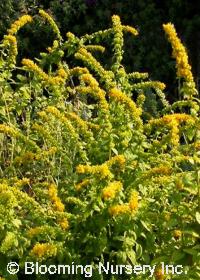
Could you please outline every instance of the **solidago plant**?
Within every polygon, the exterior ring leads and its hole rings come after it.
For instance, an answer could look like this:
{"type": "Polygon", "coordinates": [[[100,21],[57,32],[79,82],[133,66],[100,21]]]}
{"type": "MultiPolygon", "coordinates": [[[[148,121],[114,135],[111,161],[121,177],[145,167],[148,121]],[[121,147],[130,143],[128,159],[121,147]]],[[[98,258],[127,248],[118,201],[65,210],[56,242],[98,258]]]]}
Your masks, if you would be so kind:
{"type": "MultiPolygon", "coordinates": [[[[112,16],[112,27],[80,37],[68,32],[63,39],[54,20],[46,12],[41,10],[38,16],[45,23],[51,26],[55,34],[55,39],[51,46],[34,61],[26,58],[17,63],[18,45],[17,32],[26,24],[34,24],[34,19],[27,14],[14,22],[1,42],[0,76],[0,276],[4,279],[11,279],[6,269],[7,262],[14,261],[19,262],[20,270],[15,279],[21,279],[26,260],[44,264],[91,264],[96,272],[93,279],[121,279],[118,275],[99,275],[96,269],[99,262],[104,263],[131,265],[155,264],[158,268],[152,279],[200,279],[199,233],[200,229],[200,139],[199,100],[186,50],[177,35],[174,26],[170,23],[162,25],[172,46],[183,99],[171,104],[167,101],[164,94],[165,84],[149,79],[148,73],[127,73],[123,62],[125,32],[137,36],[138,32],[135,28],[123,25],[117,15],[112,16]],[[145,96],[151,91],[161,104],[156,117],[149,113],[145,118],[145,96]],[[158,270],[161,263],[183,265],[185,274],[180,275],[164,275],[158,270]],[[112,66],[108,67],[101,63],[102,53],[108,52],[104,46],[105,41],[111,45],[112,66]]],[[[123,275],[124,279],[147,279],[150,275],[123,275]]],[[[43,276],[35,275],[33,279],[49,279],[43,276]]],[[[84,275],[76,275],[74,279],[83,279],[84,275]]],[[[54,275],[57,280],[63,277],[54,275]]]]}

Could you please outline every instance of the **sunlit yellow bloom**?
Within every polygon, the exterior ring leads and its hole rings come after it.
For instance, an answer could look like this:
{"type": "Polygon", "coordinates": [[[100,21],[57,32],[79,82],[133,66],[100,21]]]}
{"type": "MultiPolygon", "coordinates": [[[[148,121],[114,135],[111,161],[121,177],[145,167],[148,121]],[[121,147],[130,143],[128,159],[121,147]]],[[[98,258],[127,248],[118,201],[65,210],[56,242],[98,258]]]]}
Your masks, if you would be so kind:
{"type": "Polygon", "coordinates": [[[0,133],[3,133],[8,134],[15,137],[15,136],[19,135],[17,131],[13,128],[7,125],[1,124],[0,125],[0,133]]]}
{"type": "Polygon", "coordinates": [[[36,243],[30,253],[31,255],[35,255],[34,256],[39,258],[40,259],[44,257],[49,257],[56,256],[57,252],[57,247],[55,245],[47,243],[36,243]]]}
{"type": "Polygon", "coordinates": [[[58,196],[57,192],[57,188],[56,185],[52,184],[51,184],[48,189],[48,193],[55,209],[56,211],[63,212],[65,208],[64,204],[63,204],[58,196]]]}
{"type": "Polygon", "coordinates": [[[78,191],[82,189],[83,187],[87,186],[90,182],[90,180],[88,179],[86,179],[84,180],[79,183],[75,185],[76,190],[78,190],[78,191]]]}
{"type": "Polygon", "coordinates": [[[137,83],[133,85],[132,86],[133,89],[140,89],[153,88],[161,90],[164,90],[166,86],[164,83],[157,81],[145,81],[147,82],[143,82],[137,83]]]}
{"type": "Polygon", "coordinates": [[[170,175],[172,172],[172,168],[168,166],[164,165],[160,165],[160,166],[152,168],[145,173],[145,177],[149,178],[153,176],[164,175],[170,175]]]}
{"type": "Polygon", "coordinates": [[[131,195],[131,197],[129,201],[129,206],[131,211],[134,211],[138,209],[138,203],[139,205],[138,200],[138,192],[134,191],[133,191],[131,195]]]}
{"type": "Polygon", "coordinates": [[[17,186],[18,188],[26,185],[30,184],[30,179],[28,178],[24,178],[20,180],[19,180],[14,184],[16,188],[17,186]]]}
{"type": "Polygon", "coordinates": [[[16,57],[18,53],[17,42],[17,40],[15,36],[11,35],[5,35],[4,38],[3,42],[5,46],[9,45],[10,50],[9,51],[9,56],[10,60],[14,63],[16,62],[16,57]]]}
{"type": "Polygon", "coordinates": [[[103,53],[105,51],[105,47],[98,45],[89,45],[84,47],[89,51],[99,51],[103,53]]]}
{"type": "Polygon", "coordinates": [[[182,235],[182,231],[180,230],[174,230],[173,235],[175,239],[179,239],[182,235]]]}
{"type": "Polygon", "coordinates": [[[69,70],[70,75],[74,76],[75,75],[81,75],[87,73],[89,73],[89,70],[85,67],[75,67],[69,70]]]}
{"type": "Polygon", "coordinates": [[[96,165],[92,166],[88,165],[78,165],[76,168],[77,173],[82,174],[95,174],[99,176],[100,176],[101,179],[103,179],[107,177],[112,177],[112,174],[109,169],[107,164],[104,164],[100,165],[96,165]]]}
{"type": "Polygon", "coordinates": [[[192,74],[191,67],[188,61],[188,56],[186,50],[181,41],[178,37],[174,26],[171,22],[167,24],[163,24],[164,31],[165,31],[168,36],[170,42],[172,46],[173,50],[172,56],[176,59],[177,77],[182,78],[184,78],[186,82],[186,87],[188,88],[189,92],[189,96],[193,95],[197,93],[195,86],[194,79],[192,74]]]}
{"type": "Polygon", "coordinates": [[[49,77],[40,67],[31,60],[29,59],[22,59],[22,63],[27,69],[36,73],[37,73],[38,76],[47,81],[49,77]]]}
{"type": "Polygon", "coordinates": [[[124,26],[123,24],[123,31],[128,32],[134,35],[135,36],[137,36],[139,34],[137,30],[134,28],[130,26],[124,26]]]}
{"type": "Polygon", "coordinates": [[[102,196],[105,200],[107,199],[111,199],[115,197],[117,192],[119,192],[122,188],[122,183],[119,181],[116,181],[112,182],[106,187],[102,190],[102,196]]]}
{"type": "Polygon", "coordinates": [[[65,218],[63,219],[58,221],[58,223],[63,230],[67,230],[69,227],[69,223],[67,219],[65,218]]]}
{"type": "Polygon", "coordinates": [[[115,216],[126,213],[129,213],[130,212],[130,208],[128,204],[123,204],[121,205],[116,205],[109,208],[109,211],[110,215],[115,216]]]}
{"type": "Polygon", "coordinates": [[[122,93],[119,89],[115,88],[112,88],[109,93],[109,96],[117,101],[119,101],[124,104],[131,113],[131,114],[135,119],[137,121],[141,124],[140,115],[141,117],[142,112],[141,108],[138,108],[133,100],[126,95],[127,94],[122,93]]]}
{"type": "Polygon", "coordinates": [[[122,167],[124,167],[124,165],[126,161],[125,157],[123,156],[125,155],[117,155],[111,158],[111,159],[107,161],[108,165],[112,165],[116,163],[120,165],[122,167]]]}
{"type": "Polygon", "coordinates": [[[41,227],[37,227],[29,229],[27,233],[30,238],[32,238],[36,235],[40,234],[43,230],[43,228],[41,227]]]}
{"type": "Polygon", "coordinates": [[[40,16],[44,18],[50,25],[51,26],[53,31],[54,31],[60,41],[62,39],[59,29],[57,25],[51,16],[43,10],[39,10],[39,12],[40,16]]]}
{"type": "Polygon", "coordinates": [[[61,201],[60,198],[58,198],[58,197],[54,199],[54,208],[57,210],[55,211],[63,212],[65,208],[65,207],[61,201]]]}
{"type": "Polygon", "coordinates": [[[163,24],[164,31],[166,32],[169,38],[170,43],[172,44],[173,52],[173,56],[176,60],[177,64],[177,75],[178,77],[182,77],[189,81],[193,81],[193,76],[191,71],[191,67],[188,62],[188,57],[185,48],[178,37],[174,26],[172,23],[167,23],[169,24],[163,24]]]}
{"type": "Polygon", "coordinates": [[[18,31],[21,28],[26,24],[32,22],[33,18],[29,15],[23,15],[23,16],[18,19],[18,20],[13,23],[8,31],[9,34],[11,35],[15,35],[18,31]]]}

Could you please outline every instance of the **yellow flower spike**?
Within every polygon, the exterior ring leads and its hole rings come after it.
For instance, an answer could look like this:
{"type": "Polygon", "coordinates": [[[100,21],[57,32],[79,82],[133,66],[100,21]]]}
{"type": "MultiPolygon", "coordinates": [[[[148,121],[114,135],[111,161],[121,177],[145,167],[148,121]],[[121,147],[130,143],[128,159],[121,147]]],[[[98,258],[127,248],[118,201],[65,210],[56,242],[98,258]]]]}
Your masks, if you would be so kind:
{"type": "Polygon", "coordinates": [[[17,41],[16,37],[12,35],[5,35],[3,41],[3,43],[6,47],[8,44],[10,48],[9,52],[9,56],[10,60],[14,63],[16,62],[16,58],[18,54],[17,41]]]}
{"type": "Polygon", "coordinates": [[[163,24],[163,28],[166,34],[168,35],[169,41],[171,43],[173,51],[172,55],[176,60],[177,76],[178,78],[182,78],[184,79],[186,83],[186,87],[187,87],[189,91],[189,95],[183,96],[187,98],[189,97],[198,93],[197,92],[194,81],[193,75],[191,69],[191,67],[188,60],[188,56],[185,48],[181,41],[178,37],[174,26],[171,22],[167,24],[163,24]]]}
{"type": "Polygon", "coordinates": [[[126,96],[126,94],[122,93],[119,89],[115,88],[112,88],[109,93],[109,96],[117,101],[118,101],[125,105],[131,114],[137,122],[141,125],[141,121],[140,117],[142,113],[142,112],[141,108],[138,108],[135,103],[130,97],[126,96]]]}
{"type": "Polygon", "coordinates": [[[19,188],[24,186],[30,184],[30,179],[28,178],[24,178],[22,179],[17,181],[14,185],[15,187],[19,188]]]}
{"type": "Polygon", "coordinates": [[[111,159],[106,162],[109,167],[115,164],[116,164],[121,168],[119,169],[123,169],[125,166],[126,159],[125,159],[124,155],[117,155],[111,158],[111,159]]]}
{"type": "Polygon", "coordinates": [[[80,79],[89,85],[89,86],[94,87],[98,87],[99,85],[99,83],[97,81],[91,74],[88,73],[86,74],[81,75],[80,79]]]}
{"type": "Polygon", "coordinates": [[[88,165],[78,165],[76,168],[76,172],[80,174],[95,174],[101,178],[99,179],[103,179],[107,177],[110,178],[112,178],[112,174],[109,169],[107,164],[103,163],[105,164],[100,165],[96,165],[92,166],[88,165]]]}
{"type": "Polygon", "coordinates": [[[87,45],[89,46],[85,46],[86,50],[91,51],[99,51],[103,53],[105,51],[105,47],[97,45],[87,45]]]}
{"type": "Polygon", "coordinates": [[[75,185],[76,190],[79,191],[84,187],[88,185],[89,183],[90,185],[90,180],[88,179],[86,179],[84,180],[79,183],[75,185]]]}
{"type": "Polygon", "coordinates": [[[172,172],[172,168],[168,166],[164,165],[160,165],[160,166],[149,169],[151,170],[146,171],[144,175],[145,175],[146,178],[150,178],[154,176],[165,175],[170,175],[172,172]]]}
{"type": "Polygon", "coordinates": [[[137,36],[139,34],[137,30],[134,28],[130,26],[127,26],[123,25],[123,31],[130,33],[135,36],[137,36]]]}
{"type": "Polygon", "coordinates": [[[48,193],[51,200],[56,211],[63,212],[65,208],[64,204],[62,203],[60,199],[57,195],[57,189],[56,185],[52,184],[51,184],[48,189],[48,193]]]}
{"type": "Polygon", "coordinates": [[[65,218],[63,219],[58,221],[58,223],[63,230],[67,230],[69,227],[69,223],[67,219],[65,218]]]}
{"type": "Polygon", "coordinates": [[[131,211],[134,211],[138,209],[138,203],[139,205],[138,200],[138,192],[134,191],[133,191],[131,195],[131,197],[129,201],[129,206],[131,211]]]}
{"type": "Polygon", "coordinates": [[[33,20],[33,18],[29,15],[24,15],[21,17],[10,26],[12,27],[8,30],[8,34],[11,35],[15,35],[19,30],[21,28],[28,23],[32,22],[33,20]]]}
{"type": "Polygon", "coordinates": [[[181,238],[182,234],[182,231],[180,230],[174,230],[173,233],[174,238],[177,239],[181,238]]]}
{"type": "Polygon", "coordinates": [[[122,188],[122,183],[119,181],[115,181],[113,182],[112,182],[106,187],[102,190],[102,195],[103,199],[108,200],[106,199],[111,199],[115,198],[117,192],[119,192],[122,188]]]}
{"type": "Polygon", "coordinates": [[[170,132],[171,139],[170,139],[173,146],[178,146],[179,144],[179,126],[178,128],[179,124],[178,121],[174,120],[170,122],[171,133],[170,132]]]}
{"type": "Polygon", "coordinates": [[[88,69],[85,67],[75,67],[69,70],[70,75],[74,76],[75,75],[83,75],[81,74],[89,73],[88,69]]]}
{"type": "Polygon", "coordinates": [[[132,87],[132,89],[140,89],[153,88],[161,90],[164,90],[166,86],[164,83],[157,81],[145,81],[147,82],[142,82],[134,84],[132,87]]]}
{"type": "Polygon", "coordinates": [[[48,258],[46,257],[51,257],[56,256],[57,252],[57,247],[55,245],[48,243],[36,243],[30,253],[30,255],[35,256],[37,258],[42,259],[43,257],[48,258]]]}
{"type": "Polygon", "coordinates": [[[40,16],[46,20],[50,25],[52,28],[52,29],[57,36],[59,40],[63,40],[62,39],[59,29],[57,25],[51,16],[43,10],[39,10],[39,12],[40,16]]]}
{"type": "Polygon", "coordinates": [[[17,131],[13,128],[3,124],[0,124],[0,133],[3,133],[8,134],[15,137],[19,135],[17,131]]]}
{"type": "Polygon", "coordinates": [[[115,216],[128,213],[130,212],[130,208],[128,204],[124,204],[120,205],[117,205],[110,207],[108,211],[110,212],[108,213],[112,216],[115,216]]]}
{"type": "Polygon", "coordinates": [[[26,67],[29,70],[34,72],[42,79],[46,81],[48,81],[49,77],[40,67],[31,60],[29,59],[22,59],[22,65],[26,67]]]}
{"type": "Polygon", "coordinates": [[[32,228],[28,230],[27,235],[31,238],[32,238],[36,235],[40,234],[42,231],[43,230],[42,227],[34,227],[36,228],[32,228]]]}

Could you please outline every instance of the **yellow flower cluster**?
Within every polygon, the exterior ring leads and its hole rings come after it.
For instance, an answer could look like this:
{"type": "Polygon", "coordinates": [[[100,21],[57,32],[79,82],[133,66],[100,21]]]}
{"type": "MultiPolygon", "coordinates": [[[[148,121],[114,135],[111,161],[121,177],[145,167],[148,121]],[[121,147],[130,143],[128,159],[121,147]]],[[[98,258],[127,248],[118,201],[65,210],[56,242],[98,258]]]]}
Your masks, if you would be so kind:
{"type": "Polygon", "coordinates": [[[60,67],[57,72],[58,76],[66,80],[68,76],[68,73],[66,72],[64,68],[60,67]]]}
{"type": "Polygon", "coordinates": [[[49,186],[48,193],[55,209],[60,212],[63,212],[65,208],[64,204],[63,204],[57,194],[57,188],[55,184],[52,184],[49,186]]]}
{"type": "Polygon", "coordinates": [[[188,58],[185,47],[183,45],[178,37],[174,26],[172,23],[167,23],[169,24],[163,24],[164,31],[165,31],[169,38],[170,43],[172,44],[173,52],[173,56],[176,60],[177,64],[177,76],[185,78],[188,81],[193,81],[193,76],[191,71],[191,67],[188,62],[188,58]]]}
{"type": "Polygon", "coordinates": [[[73,75],[77,76],[78,74],[78,76],[86,73],[89,73],[88,69],[85,67],[75,67],[69,70],[70,75],[75,76],[73,75]]]}
{"type": "Polygon", "coordinates": [[[128,204],[123,204],[121,205],[116,205],[109,208],[109,214],[112,216],[116,216],[122,214],[128,213],[130,212],[130,208],[128,204]]]}
{"type": "Polygon", "coordinates": [[[53,31],[54,31],[60,41],[62,39],[59,29],[57,25],[51,16],[43,10],[39,10],[39,12],[40,16],[46,20],[50,25],[51,26],[53,31]]]}
{"type": "Polygon", "coordinates": [[[157,81],[145,81],[147,82],[143,82],[137,83],[133,85],[132,84],[132,89],[136,89],[134,90],[140,89],[153,88],[157,89],[164,90],[166,86],[164,83],[157,81]]]}
{"type": "Polygon", "coordinates": [[[113,52],[114,50],[113,60],[112,71],[115,73],[117,73],[120,67],[122,59],[123,59],[123,46],[124,42],[123,37],[123,31],[121,23],[120,17],[116,15],[113,15],[112,18],[114,38],[113,39],[113,52]]]}
{"type": "Polygon", "coordinates": [[[76,168],[76,172],[80,174],[94,174],[99,176],[101,180],[107,178],[105,177],[112,178],[112,174],[109,169],[107,164],[103,163],[105,164],[92,166],[88,165],[78,165],[76,168]]]}
{"type": "Polygon", "coordinates": [[[13,136],[15,137],[19,135],[19,133],[13,128],[7,125],[1,124],[0,125],[0,133],[10,134],[8,135],[13,136]]]}
{"type": "Polygon", "coordinates": [[[112,182],[106,187],[102,190],[102,195],[103,199],[108,200],[106,199],[111,199],[115,198],[117,192],[119,192],[122,188],[122,183],[119,181],[114,181],[112,182]]]}
{"type": "Polygon", "coordinates": [[[171,22],[167,24],[163,24],[163,28],[167,35],[172,46],[173,50],[172,56],[176,59],[177,77],[182,78],[184,78],[186,82],[186,87],[188,87],[190,96],[196,94],[196,90],[194,80],[191,69],[191,67],[188,61],[188,56],[186,50],[181,41],[178,37],[174,26],[171,22]]]}
{"type": "Polygon", "coordinates": [[[63,230],[67,230],[69,227],[69,223],[67,219],[68,218],[64,218],[60,220],[59,219],[58,223],[63,230]]]}
{"type": "Polygon", "coordinates": [[[69,113],[66,115],[70,118],[68,119],[74,120],[81,129],[82,131],[86,133],[87,131],[88,133],[88,126],[86,121],[85,121],[76,114],[77,113],[72,112],[70,113],[69,113]]]}
{"type": "Polygon", "coordinates": [[[23,65],[29,70],[34,72],[35,73],[43,80],[48,84],[51,85],[59,85],[64,83],[67,77],[67,74],[64,69],[59,69],[58,71],[58,75],[54,77],[47,74],[36,64],[31,60],[29,59],[23,59],[22,61],[22,65],[23,65]]]}
{"type": "Polygon", "coordinates": [[[148,73],[133,72],[133,73],[126,74],[128,75],[126,76],[130,79],[144,79],[148,78],[149,74],[148,76],[148,73]]]}
{"type": "Polygon", "coordinates": [[[28,151],[21,155],[22,156],[17,156],[14,161],[17,164],[21,165],[22,163],[25,164],[31,162],[33,162],[35,160],[41,160],[39,159],[43,160],[47,158],[46,157],[53,155],[56,153],[57,149],[56,147],[51,147],[49,150],[45,151],[40,151],[40,153],[35,153],[28,151]]]}
{"type": "Polygon", "coordinates": [[[89,46],[85,46],[86,50],[91,51],[99,51],[103,53],[105,51],[105,47],[98,45],[87,45],[89,46]]]}
{"type": "Polygon", "coordinates": [[[179,239],[182,235],[182,231],[180,230],[174,230],[173,235],[175,239],[179,239]]]}
{"type": "Polygon", "coordinates": [[[30,184],[30,179],[28,178],[24,178],[20,180],[19,180],[15,183],[14,184],[15,187],[19,188],[24,186],[30,184]]]}
{"type": "Polygon", "coordinates": [[[165,126],[167,125],[170,129],[171,130],[170,135],[170,139],[171,143],[173,146],[177,146],[179,143],[179,124],[184,122],[192,124],[196,123],[195,122],[194,118],[192,116],[185,114],[177,113],[179,114],[166,115],[161,118],[157,119],[150,120],[147,126],[147,127],[151,129],[154,126],[161,126],[161,127],[165,125],[165,126]]]}
{"type": "Polygon", "coordinates": [[[31,238],[32,238],[36,235],[41,234],[39,233],[43,232],[43,227],[34,227],[36,228],[32,228],[28,230],[27,235],[31,238]]]}
{"type": "Polygon", "coordinates": [[[134,191],[133,191],[131,195],[131,197],[129,201],[129,206],[131,211],[134,211],[138,209],[138,203],[139,205],[138,200],[138,192],[134,191]]]}
{"type": "Polygon", "coordinates": [[[84,48],[80,48],[76,54],[75,53],[75,58],[82,60],[84,62],[99,75],[102,80],[103,81],[105,82],[105,86],[108,88],[109,88],[114,84],[112,83],[116,84],[115,83],[113,80],[113,73],[110,71],[106,71],[101,65],[94,57],[91,53],[90,53],[84,48]]]}
{"type": "Polygon", "coordinates": [[[11,25],[11,27],[8,31],[9,35],[15,35],[18,31],[21,28],[26,24],[32,22],[33,20],[33,18],[29,15],[24,15],[21,17],[11,25]]]}
{"type": "Polygon", "coordinates": [[[160,165],[160,166],[152,168],[146,172],[145,173],[145,177],[149,178],[154,176],[165,175],[170,175],[172,172],[172,168],[166,165],[160,165]]]}
{"type": "Polygon", "coordinates": [[[128,32],[135,36],[137,36],[139,34],[137,30],[134,28],[130,26],[127,26],[123,25],[123,31],[128,32]]]}
{"type": "Polygon", "coordinates": [[[109,106],[107,101],[105,97],[106,94],[104,90],[97,86],[89,86],[85,87],[79,86],[75,88],[79,93],[86,94],[91,94],[96,98],[98,98],[100,106],[101,111],[104,112],[105,116],[105,118],[107,118],[109,114],[109,106]]]}
{"type": "Polygon", "coordinates": [[[119,169],[123,169],[125,166],[126,160],[124,156],[125,155],[117,155],[111,158],[111,159],[106,162],[109,167],[116,164],[121,168],[119,169]]]}
{"type": "Polygon", "coordinates": [[[17,40],[15,36],[11,35],[5,35],[4,38],[3,42],[5,46],[9,45],[10,48],[9,53],[9,58],[12,63],[15,63],[16,61],[16,57],[18,53],[17,42],[17,40]]]}
{"type": "Polygon", "coordinates": [[[79,138],[78,137],[74,128],[71,123],[57,108],[53,106],[48,106],[45,110],[47,113],[51,113],[53,115],[59,120],[60,120],[63,125],[65,125],[68,130],[75,139],[79,138]]]}
{"type": "Polygon", "coordinates": [[[76,190],[78,191],[82,189],[83,187],[87,186],[90,182],[90,180],[88,179],[86,179],[84,180],[79,183],[75,185],[76,190]]]}
{"type": "Polygon", "coordinates": [[[175,145],[175,147],[179,145],[179,137],[180,139],[179,132],[179,125],[178,121],[176,121],[175,119],[171,121],[169,125],[169,126],[171,129],[170,135],[171,143],[174,147],[175,145]]]}
{"type": "Polygon", "coordinates": [[[49,257],[56,256],[57,252],[57,247],[55,245],[48,243],[36,243],[32,249],[30,253],[30,254],[35,256],[36,258],[41,259],[44,257],[49,257]]]}
{"type": "Polygon", "coordinates": [[[125,105],[137,122],[138,121],[141,125],[140,115],[141,117],[142,112],[141,108],[137,108],[137,107],[134,101],[123,93],[118,89],[116,88],[112,88],[109,93],[109,95],[110,97],[115,99],[116,101],[120,101],[121,103],[125,105]]]}
{"type": "Polygon", "coordinates": [[[138,209],[139,201],[138,203],[139,196],[138,198],[138,193],[137,191],[133,191],[130,198],[129,203],[127,203],[120,205],[115,205],[111,207],[110,207],[108,211],[109,211],[110,215],[115,216],[120,215],[126,213],[136,213],[134,212],[138,209]]]}
{"type": "Polygon", "coordinates": [[[92,87],[98,87],[99,85],[99,83],[97,81],[91,74],[87,73],[86,74],[82,74],[80,77],[83,82],[92,87]]]}
{"type": "Polygon", "coordinates": [[[29,59],[23,59],[22,61],[22,65],[24,65],[27,69],[32,71],[36,73],[37,73],[38,76],[44,80],[47,81],[49,77],[40,67],[31,60],[29,59]]]}

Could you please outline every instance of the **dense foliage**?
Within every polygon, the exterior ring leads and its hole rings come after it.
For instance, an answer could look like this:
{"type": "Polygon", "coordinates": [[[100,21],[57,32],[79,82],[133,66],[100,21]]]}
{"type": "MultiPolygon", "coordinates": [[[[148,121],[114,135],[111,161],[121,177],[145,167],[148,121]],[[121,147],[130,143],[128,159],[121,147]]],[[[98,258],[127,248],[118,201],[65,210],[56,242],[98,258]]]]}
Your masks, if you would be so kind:
{"type": "MultiPolygon", "coordinates": [[[[177,36],[174,26],[170,23],[162,26],[172,46],[175,60],[181,100],[170,104],[165,98],[163,82],[149,80],[148,73],[132,72],[128,73],[122,64],[124,48],[124,32],[136,37],[139,33],[135,28],[123,24],[117,15],[112,16],[112,27],[78,37],[71,32],[67,32],[67,39],[63,38],[54,20],[41,9],[36,19],[28,15],[23,16],[11,25],[1,44],[0,77],[0,253],[0,275],[6,279],[13,279],[6,271],[6,264],[10,261],[17,261],[20,265],[19,279],[23,279],[23,269],[26,261],[38,261],[42,264],[91,264],[95,268],[98,262],[129,265],[142,264],[156,264],[156,270],[152,279],[179,279],[180,275],[161,275],[160,270],[160,262],[183,265],[187,274],[181,275],[181,279],[199,279],[200,275],[199,235],[200,221],[199,179],[200,145],[199,99],[186,50],[177,36]],[[26,25],[32,25],[40,19],[50,26],[55,37],[53,44],[35,61],[24,57],[20,63],[17,58],[18,50],[17,33],[26,25]],[[151,112],[145,102],[145,98],[150,93],[159,103],[160,110],[151,112]],[[111,56],[111,66],[102,64],[104,55],[111,56]]],[[[120,279],[120,276],[102,275],[94,272],[93,279],[120,279]]],[[[122,279],[147,279],[148,275],[124,275],[122,279]]],[[[32,275],[27,279],[48,279],[48,276],[32,275]]],[[[66,279],[66,276],[54,275],[54,279],[66,279]]],[[[76,279],[82,279],[84,275],[76,275],[76,279]]]]}

